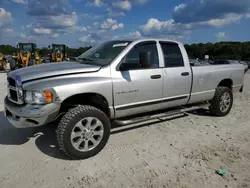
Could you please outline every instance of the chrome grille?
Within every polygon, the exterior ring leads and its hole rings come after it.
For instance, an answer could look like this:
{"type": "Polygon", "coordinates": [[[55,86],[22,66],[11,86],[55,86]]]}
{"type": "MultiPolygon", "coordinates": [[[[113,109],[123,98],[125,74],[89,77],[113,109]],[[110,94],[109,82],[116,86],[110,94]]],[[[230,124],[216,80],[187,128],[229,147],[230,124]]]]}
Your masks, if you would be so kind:
{"type": "Polygon", "coordinates": [[[23,96],[21,95],[19,94],[21,93],[17,91],[20,91],[21,86],[18,86],[18,85],[15,79],[11,77],[9,77],[7,78],[8,82],[8,96],[9,100],[17,104],[23,104],[23,96]]]}

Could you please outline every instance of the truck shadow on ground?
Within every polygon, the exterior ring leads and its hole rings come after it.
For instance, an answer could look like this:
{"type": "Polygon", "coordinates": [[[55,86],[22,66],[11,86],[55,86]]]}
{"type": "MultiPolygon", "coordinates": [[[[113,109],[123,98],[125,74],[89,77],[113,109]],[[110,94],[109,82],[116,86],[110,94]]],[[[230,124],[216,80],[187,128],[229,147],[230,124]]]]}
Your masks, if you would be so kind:
{"type": "Polygon", "coordinates": [[[51,157],[58,158],[58,159],[71,160],[61,152],[58,148],[55,134],[56,126],[52,124],[49,124],[41,127],[33,128],[27,128],[21,129],[13,127],[8,121],[5,117],[3,112],[0,112],[0,120],[1,124],[0,129],[0,145],[22,145],[26,143],[30,140],[35,138],[35,143],[38,149],[43,153],[51,157]]]}
{"type": "MultiPolygon", "coordinates": [[[[28,142],[32,139],[35,139],[35,143],[37,148],[44,154],[54,158],[65,160],[73,160],[61,152],[57,144],[55,132],[56,128],[56,124],[50,124],[40,127],[35,128],[31,128],[19,129],[12,126],[5,117],[3,112],[0,112],[0,120],[1,124],[0,129],[0,145],[22,145],[28,142]]],[[[170,121],[179,118],[187,116],[188,115],[182,114],[181,115],[174,117],[162,119],[157,119],[152,122],[147,122],[134,125],[126,126],[120,126],[112,124],[111,136],[115,134],[118,134],[123,132],[132,130],[137,129],[148,126],[159,126],[154,124],[165,121],[170,121]]]]}
{"type": "Polygon", "coordinates": [[[190,114],[191,114],[199,116],[205,116],[212,117],[212,115],[209,111],[208,109],[198,109],[198,110],[187,112],[190,114]]]}

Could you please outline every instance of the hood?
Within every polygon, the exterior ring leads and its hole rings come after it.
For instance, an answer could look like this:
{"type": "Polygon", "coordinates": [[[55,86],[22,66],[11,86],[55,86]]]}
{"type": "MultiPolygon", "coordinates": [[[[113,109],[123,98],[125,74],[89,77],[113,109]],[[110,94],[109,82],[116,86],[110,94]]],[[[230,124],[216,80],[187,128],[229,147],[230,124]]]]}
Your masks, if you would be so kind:
{"type": "Polygon", "coordinates": [[[49,63],[38,65],[36,65],[24,68],[18,69],[14,71],[12,71],[7,75],[10,77],[15,78],[16,76],[20,78],[22,82],[28,81],[30,80],[44,78],[53,76],[57,76],[71,74],[81,73],[94,72],[98,71],[101,67],[97,65],[79,64],[81,63],[73,62],[62,62],[58,63],[49,63]]]}

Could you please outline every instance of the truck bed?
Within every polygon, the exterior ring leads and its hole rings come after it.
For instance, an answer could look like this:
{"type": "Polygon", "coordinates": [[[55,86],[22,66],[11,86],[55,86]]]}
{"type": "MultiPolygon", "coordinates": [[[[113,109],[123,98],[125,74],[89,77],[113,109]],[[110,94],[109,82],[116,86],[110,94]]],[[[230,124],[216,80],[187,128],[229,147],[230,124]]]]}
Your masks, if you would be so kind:
{"type": "Polygon", "coordinates": [[[242,69],[242,65],[213,65],[207,64],[209,65],[197,66],[191,66],[193,80],[192,85],[190,99],[188,103],[193,103],[200,102],[206,100],[210,100],[213,98],[215,91],[216,87],[220,84],[221,81],[227,79],[231,81],[234,80],[233,84],[232,82],[232,87],[234,91],[239,91],[242,86],[243,81],[244,77],[244,70],[242,69]]]}

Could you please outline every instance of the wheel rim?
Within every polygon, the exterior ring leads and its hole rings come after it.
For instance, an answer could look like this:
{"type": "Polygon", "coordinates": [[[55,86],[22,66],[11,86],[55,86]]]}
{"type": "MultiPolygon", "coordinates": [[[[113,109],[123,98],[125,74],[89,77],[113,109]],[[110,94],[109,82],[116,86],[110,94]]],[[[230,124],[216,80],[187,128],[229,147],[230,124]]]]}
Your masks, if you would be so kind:
{"type": "Polygon", "coordinates": [[[231,103],[231,98],[229,93],[227,92],[226,92],[221,96],[220,109],[222,112],[226,112],[229,108],[231,103]]]}
{"type": "Polygon", "coordinates": [[[72,130],[71,135],[71,143],[76,150],[83,152],[89,151],[97,147],[101,140],[102,140],[104,132],[104,127],[101,121],[98,119],[94,117],[88,117],[81,120],[76,124],[72,130]]]}

